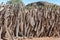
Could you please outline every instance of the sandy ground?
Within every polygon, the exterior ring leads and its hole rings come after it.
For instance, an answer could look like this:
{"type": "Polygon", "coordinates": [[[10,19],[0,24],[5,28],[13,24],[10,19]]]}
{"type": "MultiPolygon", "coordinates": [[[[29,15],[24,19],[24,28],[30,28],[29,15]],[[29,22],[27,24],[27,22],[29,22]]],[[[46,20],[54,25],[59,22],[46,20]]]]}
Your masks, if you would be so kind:
{"type": "MultiPolygon", "coordinates": [[[[39,38],[30,38],[32,39],[28,38],[14,38],[14,40],[60,40],[60,38],[56,38],[50,37],[43,37],[39,38]]],[[[0,40],[2,40],[1,38],[0,40]]]]}
{"type": "Polygon", "coordinates": [[[33,38],[29,39],[31,38],[26,38],[22,39],[20,38],[14,40],[60,40],[60,38],[56,38],[50,37],[42,37],[40,38],[33,38]]]}
{"type": "Polygon", "coordinates": [[[42,38],[37,38],[27,39],[29,38],[23,40],[60,40],[60,38],[52,38],[44,37],[42,38]]]}

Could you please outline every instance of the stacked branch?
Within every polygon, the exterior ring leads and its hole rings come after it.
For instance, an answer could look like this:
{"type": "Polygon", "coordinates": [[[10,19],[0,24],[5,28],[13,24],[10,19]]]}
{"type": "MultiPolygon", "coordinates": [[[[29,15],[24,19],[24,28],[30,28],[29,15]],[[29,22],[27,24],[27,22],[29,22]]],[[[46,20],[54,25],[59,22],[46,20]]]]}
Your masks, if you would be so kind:
{"type": "Polygon", "coordinates": [[[59,10],[60,12],[60,7],[54,6],[55,7],[50,6],[52,7],[48,6],[50,7],[44,6],[40,7],[42,6],[37,7],[39,6],[35,6],[29,7],[27,8],[21,5],[17,6],[17,5],[12,6],[14,5],[6,5],[6,7],[5,5],[3,9],[1,9],[0,14],[0,38],[10,40],[14,40],[14,37],[48,37],[46,36],[51,37],[51,36],[56,37],[60,37],[60,14],[59,10]]]}

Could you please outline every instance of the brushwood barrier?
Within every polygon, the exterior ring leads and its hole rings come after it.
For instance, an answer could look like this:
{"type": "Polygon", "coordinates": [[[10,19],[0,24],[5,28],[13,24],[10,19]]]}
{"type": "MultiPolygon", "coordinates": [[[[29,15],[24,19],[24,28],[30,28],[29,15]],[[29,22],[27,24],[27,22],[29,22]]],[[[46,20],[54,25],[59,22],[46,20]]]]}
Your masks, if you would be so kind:
{"type": "Polygon", "coordinates": [[[33,8],[29,7],[27,8],[23,6],[18,5],[20,6],[13,5],[15,6],[7,5],[2,8],[0,8],[0,38],[5,39],[5,37],[8,38],[8,37],[12,39],[14,39],[11,37],[24,37],[22,36],[31,37],[53,37],[51,36],[56,37],[60,37],[60,7],[52,7],[54,8],[50,7],[39,7],[35,6],[37,7],[31,7],[33,8]]]}

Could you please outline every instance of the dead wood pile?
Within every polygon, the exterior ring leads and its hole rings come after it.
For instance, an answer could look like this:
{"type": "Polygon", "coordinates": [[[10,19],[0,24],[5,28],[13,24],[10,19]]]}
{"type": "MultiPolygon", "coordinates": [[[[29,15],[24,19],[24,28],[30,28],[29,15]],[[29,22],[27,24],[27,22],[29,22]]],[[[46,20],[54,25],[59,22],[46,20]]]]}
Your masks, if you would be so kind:
{"type": "Polygon", "coordinates": [[[58,7],[50,8],[52,7],[36,7],[30,8],[26,8],[22,6],[13,5],[15,6],[13,6],[9,5],[11,6],[7,5],[9,6],[4,6],[4,9],[1,9],[0,14],[0,38],[5,39],[9,39],[7,40],[11,39],[9,40],[14,40],[13,37],[20,37],[24,36],[29,37],[46,37],[46,36],[50,37],[51,36],[56,37],[60,37],[60,8],[58,7]]]}

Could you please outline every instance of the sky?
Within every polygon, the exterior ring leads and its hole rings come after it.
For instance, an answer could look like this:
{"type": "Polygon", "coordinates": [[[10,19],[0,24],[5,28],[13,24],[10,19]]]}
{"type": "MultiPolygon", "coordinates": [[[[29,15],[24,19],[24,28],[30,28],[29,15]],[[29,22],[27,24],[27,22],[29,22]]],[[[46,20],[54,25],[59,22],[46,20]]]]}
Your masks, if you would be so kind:
{"type": "MultiPolygon", "coordinates": [[[[25,5],[26,5],[33,2],[44,1],[55,4],[60,5],[60,0],[22,0],[25,5]]],[[[6,3],[8,0],[0,0],[0,4],[2,2],[6,3]]]]}

